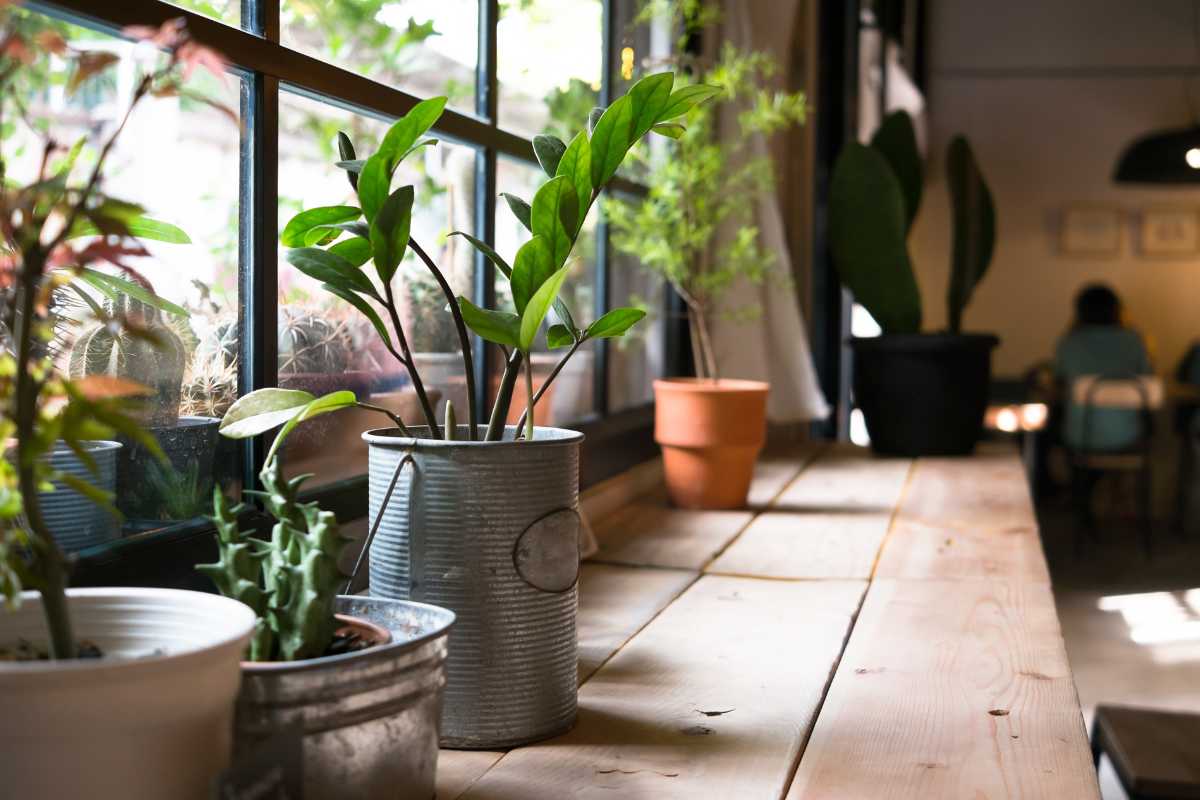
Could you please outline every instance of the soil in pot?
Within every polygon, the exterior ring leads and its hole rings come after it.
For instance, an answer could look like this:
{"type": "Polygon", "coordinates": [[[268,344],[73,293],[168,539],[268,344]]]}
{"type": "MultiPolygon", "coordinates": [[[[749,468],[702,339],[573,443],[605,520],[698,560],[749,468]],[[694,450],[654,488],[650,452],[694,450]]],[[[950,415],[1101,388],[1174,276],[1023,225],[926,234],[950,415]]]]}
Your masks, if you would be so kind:
{"type": "Polygon", "coordinates": [[[712,380],[673,378],[656,380],[654,386],[656,401],[655,439],[662,447],[666,482],[670,499],[677,507],[693,509],[728,509],[744,507],[753,475],[755,462],[766,438],[766,401],[770,386],[763,382],[727,379],[712,380]]]}
{"type": "Polygon", "coordinates": [[[854,351],[854,401],[862,409],[873,450],[879,454],[911,457],[968,455],[982,436],[990,383],[992,350],[1000,341],[991,334],[895,334],[850,340],[854,351]]]}

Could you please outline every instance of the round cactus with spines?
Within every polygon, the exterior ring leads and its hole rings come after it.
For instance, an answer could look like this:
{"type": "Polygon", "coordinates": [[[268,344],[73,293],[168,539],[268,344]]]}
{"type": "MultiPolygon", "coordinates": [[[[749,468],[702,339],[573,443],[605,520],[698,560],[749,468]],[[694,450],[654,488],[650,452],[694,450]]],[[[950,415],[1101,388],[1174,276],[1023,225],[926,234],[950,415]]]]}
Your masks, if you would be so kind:
{"type": "Polygon", "coordinates": [[[284,375],[307,374],[338,374],[346,371],[351,361],[351,347],[350,338],[344,323],[327,320],[308,311],[299,311],[283,308],[280,312],[278,334],[279,374],[284,375]]]}
{"type": "Polygon", "coordinates": [[[182,384],[188,356],[186,347],[178,334],[164,322],[161,312],[153,306],[127,295],[119,295],[106,301],[104,308],[109,319],[100,321],[82,333],[71,345],[68,369],[71,378],[78,379],[96,375],[105,375],[127,379],[148,387],[153,393],[137,416],[148,425],[167,425],[178,420],[182,384]]]}

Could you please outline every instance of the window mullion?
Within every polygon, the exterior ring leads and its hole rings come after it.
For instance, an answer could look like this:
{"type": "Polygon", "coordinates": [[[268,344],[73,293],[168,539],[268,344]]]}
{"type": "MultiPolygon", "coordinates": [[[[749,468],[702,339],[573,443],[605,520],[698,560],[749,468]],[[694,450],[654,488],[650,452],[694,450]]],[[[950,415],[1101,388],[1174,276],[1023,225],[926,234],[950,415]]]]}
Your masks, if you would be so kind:
{"type": "MultiPolygon", "coordinates": [[[[594,285],[594,319],[598,319],[609,308],[611,297],[611,285],[610,268],[611,251],[608,226],[601,215],[597,225],[594,285]]],[[[617,41],[615,19],[614,0],[603,0],[602,21],[602,33],[603,43],[600,100],[601,105],[607,107],[612,101],[612,74],[613,56],[617,41]]],[[[595,413],[603,417],[609,413],[609,395],[610,339],[593,339],[593,404],[595,413]]]]}

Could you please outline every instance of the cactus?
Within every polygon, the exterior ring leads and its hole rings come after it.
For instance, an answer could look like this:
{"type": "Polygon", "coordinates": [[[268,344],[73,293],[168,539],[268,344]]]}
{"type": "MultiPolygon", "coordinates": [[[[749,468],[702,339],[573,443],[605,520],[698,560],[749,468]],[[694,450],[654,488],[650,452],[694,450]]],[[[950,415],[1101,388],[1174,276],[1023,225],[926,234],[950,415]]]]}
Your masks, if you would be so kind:
{"type": "Polygon", "coordinates": [[[87,330],[75,340],[70,349],[69,376],[78,379],[94,375],[107,375],[126,378],[150,388],[154,393],[140,415],[142,422],[153,425],[172,424],[178,419],[181,389],[187,360],[187,351],[181,339],[163,320],[159,309],[128,295],[120,294],[105,302],[107,317],[124,323],[115,327],[109,319],[101,321],[87,330]]]}
{"type": "Polygon", "coordinates": [[[229,364],[204,358],[198,353],[193,360],[192,368],[181,389],[180,414],[220,418],[237,399],[238,379],[236,364],[229,364]]]}
{"type": "Polygon", "coordinates": [[[330,321],[309,312],[282,308],[278,330],[279,373],[283,375],[294,374],[338,374],[347,370],[351,354],[350,338],[343,323],[330,321]]]}
{"type": "Polygon", "coordinates": [[[239,324],[236,317],[218,320],[206,333],[197,346],[196,351],[196,357],[211,362],[221,364],[228,367],[234,367],[238,364],[239,342],[239,324]]]}
{"type": "Polygon", "coordinates": [[[239,508],[230,509],[218,489],[215,494],[213,522],[217,525],[220,559],[215,563],[197,567],[211,578],[221,593],[248,604],[259,618],[251,645],[250,661],[282,660],[287,661],[320,657],[329,648],[338,625],[333,612],[338,589],[348,578],[338,564],[339,555],[349,540],[340,534],[334,514],[320,510],[316,503],[299,503],[298,496],[306,475],[286,480],[282,475],[277,457],[271,456],[259,475],[265,491],[248,493],[261,497],[267,510],[276,520],[269,543],[252,539],[237,528],[236,517],[239,508]]]}

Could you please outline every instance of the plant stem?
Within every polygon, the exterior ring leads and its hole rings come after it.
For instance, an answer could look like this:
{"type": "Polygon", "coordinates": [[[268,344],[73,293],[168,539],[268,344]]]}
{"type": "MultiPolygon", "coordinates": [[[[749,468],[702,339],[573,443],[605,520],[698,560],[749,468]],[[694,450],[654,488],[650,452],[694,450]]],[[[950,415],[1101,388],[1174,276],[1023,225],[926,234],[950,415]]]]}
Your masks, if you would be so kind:
{"type": "Polygon", "coordinates": [[[415,239],[410,237],[409,244],[411,248],[425,264],[438,283],[448,303],[459,338],[466,381],[469,425],[469,437],[472,441],[477,439],[477,413],[474,369],[470,338],[456,298],[444,275],[415,239]]]}
{"type": "Polygon", "coordinates": [[[715,381],[720,379],[719,371],[708,326],[708,317],[703,308],[698,306],[692,310],[698,319],[696,327],[700,335],[701,351],[705,361],[705,371],[708,378],[715,381]]]}
{"type": "Polygon", "coordinates": [[[361,408],[378,412],[386,415],[399,429],[406,437],[415,438],[398,415],[383,407],[359,401],[355,404],[361,408]]]}
{"type": "Polygon", "coordinates": [[[516,380],[519,374],[523,356],[519,350],[514,350],[507,361],[485,435],[485,441],[499,441],[502,437],[516,380]]]}
{"type": "Polygon", "coordinates": [[[526,410],[518,421],[517,426],[519,429],[526,423],[527,417],[532,415],[532,409],[540,400],[548,388],[564,367],[567,362],[574,354],[583,343],[583,340],[577,340],[569,350],[556,364],[550,373],[533,396],[532,401],[528,406],[526,410]]]}
{"type": "Polygon", "coordinates": [[[525,417],[525,435],[526,441],[532,441],[534,433],[533,404],[532,359],[527,355],[525,361],[526,406],[525,417]]]}
{"type": "Polygon", "coordinates": [[[405,365],[430,429],[430,437],[434,439],[441,439],[441,434],[433,408],[426,394],[424,386],[412,357],[396,308],[392,289],[390,284],[384,284],[385,306],[392,322],[403,357],[401,363],[405,365]]]}

